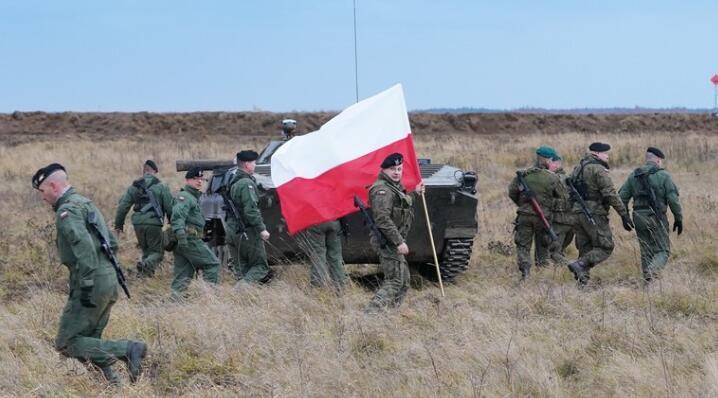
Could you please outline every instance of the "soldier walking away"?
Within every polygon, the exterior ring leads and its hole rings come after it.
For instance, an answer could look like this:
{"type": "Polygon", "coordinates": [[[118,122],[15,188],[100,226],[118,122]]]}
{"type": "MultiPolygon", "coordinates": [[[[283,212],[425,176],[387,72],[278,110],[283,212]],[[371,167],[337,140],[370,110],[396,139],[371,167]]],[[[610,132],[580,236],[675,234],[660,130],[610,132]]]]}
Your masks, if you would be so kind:
{"type": "Polygon", "coordinates": [[[589,146],[589,151],[574,169],[568,181],[573,203],[573,209],[575,220],[574,229],[576,236],[576,246],[579,252],[579,258],[568,265],[569,270],[573,273],[580,287],[585,286],[590,278],[590,269],[607,259],[613,253],[614,245],[608,216],[610,206],[620,215],[624,229],[630,232],[634,226],[623,203],[617,194],[612,180],[609,174],[609,157],[610,145],[604,143],[596,142],[589,146]]]}
{"type": "Polygon", "coordinates": [[[663,167],[665,155],[659,148],[649,147],[645,155],[645,164],[631,173],[619,191],[619,195],[624,205],[628,207],[629,203],[633,198],[633,218],[641,252],[641,265],[643,280],[649,284],[665,266],[670,255],[669,223],[666,213],[669,206],[674,218],[673,231],[680,235],[683,229],[682,210],[679,200],[679,192],[670,175],[663,167]]]}
{"type": "Polygon", "coordinates": [[[272,277],[272,273],[268,265],[266,251],[264,242],[268,240],[270,236],[264,223],[258,204],[259,200],[257,184],[253,174],[256,167],[257,152],[250,150],[244,150],[237,153],[237,171],[230,185],[230,197],[238,211],[240,220],[236,220],[233,216],[228,217],[227,223],[229,228],[228,238],[230,242],[231,257],[236,258],[235,276],[239,281],[236,286],[240,288],[255,284],[268,282],[272,277]],[[243,226],[244,234],[237,234],[239,222],[243,226]]]}
{"type": "Polygon", "coordinates": [[[283,140],[287,141],[293,138],[296,127],[296,121],[292,119],[285,119],[283,120],[282,121],[282,132],[283,140]]]}
{"type": "Polygon", "coordinates": [[[169,220],[173,205],[173,198],[168,186],[157,179],[158,168],[155,162],[147,159],[143,166],[143,176],[132,183],[119,201],[115,219],[115,230],[118,235],[122,233],[126,216],[130,208],[133,208],[132,221],[138,244],[142,252],[142,259],[136,263],[139,276],[153,276],[155,271],[163,259],[164,253],[162,242],[162,229],[165,217],[169,220]]]}
{"type": "Polygon", "coordinates": [[[344,288],[346,281],[346,274],[344,268],[342,253],[341,236],[342,227],[339,221],[335,220],[310,227],[299,233],[298,238],[301,247],[307,255],[310,262],[310,282],[313,287],[332,287],[338,291],[344,288]]]}
{"type": "Polygon", "coordinates": [[[531,261],[531,243],[536,240],[536,251],[542,246],[546,252],[549,246],[555,239],[549,238],[552,230],[549,222],[554,202],[563,196],[559,177],[549,169],[553,166],[552,159],[559,156],[552,147],[542,146],[536,150],[536,158],[535,165],[529,169],[517,171],[516,177],[512,180],[508,188],[508,197],[518,206],[514,234],[514,239],[517,249],[517,260],[522,282],[530,275],[531,261]]]}
{"type": "MultiPolygon", "coordinates": [[[[377,179],[369,189],[369,204],[371,208],[375,223],[379,231],[379,236],[372,234],[370,241],[373,248],[377,251],[384,276],[382,285],[366,308],[366,313],[376,313],[385,308],[399,306],[409,287],[410,275],[405,256],[411,251],[406,242],[414,217],[413,205],[416,195],[412,193],[407,193],[401,182],[403,171],[403,156],[399,153],[392,153],[384,159],[377,179]]],[[[424,193],[424,185],[421,181],[414,191],[419,194],[424,193]]]]}
{"type": "Polygon", "coordinates": [[[549,257],[555,264],[564,266],[568,264],[565,254],[565,250],[573,241],[574,237],[574,233],[573,229],[574,219],[571,207],[570,197],[566,181],[568,177],[563,169],[561,156],[559,154],[551,160],[553,164],[549,167],[559,178],[561,182],[561,197],[554,201],[551,211],[551,224],[558,237],[556,241],[546,245],[546,239],[539,238],[535,239],[535,256],[537,265],[541,265],[547,263],[549,257]]]}
{"type": "Polygon", "coordinates": [[[185,297],[185,293],[192,279],[201,269],[204,280],[214,284],[218,283],[220,263],[216,256],[202,240],[205,220],[199,204],[200,191],[204,181],[202,170],[197,167],[191,167],[185,175],[186,185],[177,193],[172,211],[171,227],[177,239],[177,246],[174,251],[174,276],[171,286],[173,300],[180,300],[185,297]]]}
{"type": "Polygon", "coordinates": [[[107,227],[101,213],[89,199],[77,193],[69,183],[65,168],[61,164],[53,163],[37,171],[32,179],[32,186],[40,192],[44,201],[51,205],[56,214],[57,244],[60,259],[70,272],[70,293],[59,323],[59,328],[55,342],[56,349],[62,354],[98,368],[111,384],[120,385],[120,379],[111,366],[118,358],[127,364],[131,381],[135,383],[142,371],[142,362],[147,350],[146,344],[139,341],[102,339],[102,333],[107,325],[112,307],[118,299],[116,272],[110,259],[103,250],[101,241],[108,242],[108,250],[117,251],[116,240],[107,227]]]}

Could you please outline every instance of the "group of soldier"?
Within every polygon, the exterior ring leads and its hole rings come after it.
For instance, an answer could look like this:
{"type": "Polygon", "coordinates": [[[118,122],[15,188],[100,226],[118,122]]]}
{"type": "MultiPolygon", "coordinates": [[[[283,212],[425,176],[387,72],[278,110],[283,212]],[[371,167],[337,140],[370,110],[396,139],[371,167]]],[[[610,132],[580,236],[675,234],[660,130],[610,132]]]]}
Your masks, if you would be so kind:
{"type": "Polygon", "coordinates": [[[670,175],[663,167],[665,155],[659,148],[650,147],[645,151],[645,164],[631,172],[617,193],[610,175],[609,159],[610,144],[595,142],[590,145],[586,154],[567,176],[563,169],[561,156],[552,147],[542,146],[536,150],[536,160],[533,167],[517,172],[508,189],[508,195],[518,207],[514,233],[519,271],[523,282],[529,275],[532,263],[531,252],[532,242],[535,246],[534,257],[537,267],[546,266],[549,261],[569,267],[580,288],[589,282],[591,269],[609,258],[613,251],[614,243],[609,221],[609,209],[613,208],[621,218],[624,229],[629,232],[635,229],[640,245],[642,278],[646,285],[655,279],[666,264],[670,255],[669,223],[666,210],[671,209],[674,220],[673,231],[681,235],[683,228],[683,218],[678,189],[670,175]],[[566,260],[565,250],[574,239],[579,257],[573,261],[566,260]],[[628,205],[633,200],[633,218],[629,216],[628,205]]]}
{"type": "MultiPolygon", "coordinates": [[[[129,295],[122,270],[115,256],[118,249],[117,241],[100,212],[91,200],[80,194],[70,185],[66,168],[56,162],[38,170],[32,178],[32,184],[56,213],[57,245],[61,261],[70,271],[70,292],[60,322],[55,344],[58,351],[100,370],[111,384],[117,385],[121,382],[111,365],[119,359],[127,363],[131,383],[140,377],[147,348],[145,342],[125,340],[102,340],[102,334],[108,322],[111,309],[118,298],[118,284],[129,295]]],[[[133,208],[132,223],[142,255],[137,264],[137,274],[141,277],[152,277],[160,264],[166,249],[174,253],[174,263],[171,300],[180,302],[185,299],[188,286],[197,273],[201,273],[204,280],[215,285],[219,281],[220,261],[202,239],[205,221],[199,201],[205,179],[201,168],[191,167],[185,174],[185,185],[173,196],[167,186],[157,176],[159,169],[155,161],[147,160],[143,166],[143,176],[133,181],[119,201],[115,219],[115,234],[122,234],[127,213],[133,208]],[[169,221],[170,227],[163,231],[165,219],[169,221]]],[[[408,193],[402,185],[403,155],[393,152],[378,167],[378,178],[368,191],[370,205],[383,239],[372,236],[371,243],[378,254],[385,277],[382,285],[365,309],[367,313],[375,313],[400,304],[409,287],[409,269],[404,256],[410,252],[405,240],[412,222],[414,194],[424,192],[423,183],[419,183],[414,192],[408,193]]],[[[237,170],[227,188],[229,200],[238,213],[228,212],[226,221],[230,263],[236,278],[237,289],[268,282],[272,277],[264,244],[270,237],[258,206],[258,190],[254,174],[258,153],[244,149],[236,154],[237,170]]],[[[327,286],[339,291],[344,287],[346,279],[342,257],[339,222],[335,220],[307,228],[296,236],[310,260],[312,286],[327,286]]]]}

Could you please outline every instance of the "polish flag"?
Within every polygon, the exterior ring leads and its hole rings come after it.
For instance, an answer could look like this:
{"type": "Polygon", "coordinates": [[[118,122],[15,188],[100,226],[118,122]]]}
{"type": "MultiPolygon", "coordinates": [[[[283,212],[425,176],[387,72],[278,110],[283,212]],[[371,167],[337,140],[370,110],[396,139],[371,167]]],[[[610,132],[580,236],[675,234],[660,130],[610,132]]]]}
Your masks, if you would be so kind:
{"type": "Polygon", "coordinates": [[[398,152],[404,156],[402,184],[408,191],[412,191],[421,179],[401,84],[398,84],[385,91],[351,106],[326,123],[317,131],[293,138],[278,149],[271,158],[271,174],[280,200],[282,213],[287,223],[289,233],[293,234],[311,226],[336,219],[357,211],[352,200],[356,194],[367,204],[368,188],[377,178],[382,161],[391,153],[398,152]]]}

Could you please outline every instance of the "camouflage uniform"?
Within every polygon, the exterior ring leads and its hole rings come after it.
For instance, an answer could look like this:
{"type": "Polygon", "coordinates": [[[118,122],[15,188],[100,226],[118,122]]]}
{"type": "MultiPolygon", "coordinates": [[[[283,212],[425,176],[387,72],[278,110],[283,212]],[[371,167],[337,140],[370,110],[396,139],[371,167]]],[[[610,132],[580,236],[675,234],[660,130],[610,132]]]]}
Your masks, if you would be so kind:
{"type": "Polygon", "coordinates": [[[551,211],[551,224],[558,237],[558,239],[547,246],[546,239],[535,239],[536,257],[536,261],[537,265],[545,264],[549,258],[556,264],[566,265],[568,262],[565,256],[565,249],[570,245],[574,238],[573,224],[575,223],[568,189],[565,181],[568,177],[563,169],[558,169],[555,173],[559,178],[561,182],[560,197],[554,201],[551,211]]]}
{"type": "Polygon", "coordinates": [[[59,323],[59,328],[55,342],[56,349],[66,356],[90,363],[98,367],[109,381],[116,383],[120,381],[110,366],[118,359],[128,361],[128,349],[134,344],[144,344],[121,340],[102,340],[102,334],[108,322],[111,310],[118,298],[116,273],[110,261],[103,252],[95,231],[88,224],[88,213],[94,212],[101,231],[109,240],[113,250],[117,250],[116,240],[108,229],[100,212],[90,200],[78,194],[73,188],[69,188],[57,201],[53,207],[56,212],[57,244],[60,260],[70,271],[70,293],[59,323]]]}
{"type": "Polygon", "coordinates": [[[198,202],[200,195],[200,191],[186,184],[176,196],[172,212],[171,225],[178,242],[174,252],[174,277],[172,283],[173,298],[181,298],[188,287],[192,278],[194,278],[197,271],[202,270],[204,280],[211,283],[218,283],[220,262],[202,239],[205,221],[198,202]]]}
{"type": "MultiPolygon", "coordinates": [[[[546,230],[540,218],[534,211],[528,198],[519,191],[519,184],[518,177],[515,177],[510,184],[508,190],[508,196],[518,206],[515,224],[514,238],[517,249],[517,260],[519,269],[523,278],[529,274],[531,266],[531,258],[530,254],[531,244],[535,240],[545,247],[549,245],[550,241],[546,230]]],[[[541,207],[546,218],[550,221],[551,213],[555,201],[561,197],[561,185],[558,176],[545,168],[537,165],[521,172],[528,187],[535,195],[535,199],[541,207]]]]}
{"type": "Polygon", "coordinates": [[[143,177],[133,182],[119,201],[115,219],[115,229],[122,231],[128,210],[133,207],[132,222],[139,246],[142,252],[142,260],[138,267],[141,273],[152,276],[163,258],[164,252],[162,242],[162,228],[165,218],[159,219],[150,204],[148,196],[144,195],[139,186],[144,186],[147,191],[151,191],[159,204],[163,215],[170,217],[173,205],[173,198],[168,187],[153,175],[144,175],[143,177]]]}
{"type": "MultiPolygon", "coordinates": [[[[628,217],[626,208],[618,196],[609,173],[609,165],[597,157],[589,153],[580,162],[574,169],[571,178],[584,200],[597,225],[592,225],[582,211],[578,202],[573,203],[574,223],[574,229],[576,236],[576,246],[580,252],[578,260],[585,265],[586,272],[609,257],[614,249],[614,244],[610,227],[608,214],[611,206],[623,218],[628,217]]],[[[584,276],[588,279],[588,273],[584,276]]],[[[585,283],[585,280],[579,282],[585,283]]]]}
{"type": "Polygon", "coordinates": [[[662,168],[658,167],[656,163],[650,161],[629,175],[618,194],[626,208],[633,198],[633,218],[639,242],[641,253],[641,266],[644,279],[651,280],[655,274],[664,268],[670,255],[669,227],[666,215],[666,211],[669,206],[677,224],[682,224],[682,210],[679,200],[679,192],[669,173],[662,168]],[[654,213],[649,204],[648,197],[649,193],[643,188],[636,175],[643,173],[647,174],[649,184],[655,193],[659,216],[654,213]]]}
{"type": "Polygon", "coordinates": [[[413,206],[414,194],[407,194],[400,182],[394,182],[381,171],[377,180],[369,189],[369,202],[376,225],[386,240],[386,245],[382,248],[374,235],[371,236],[371,244],[378,254],[384,275],[384,281],[367,308],[370,311],[389,306],[398,306],[403,299],[409,287],[410,276],[408,266],[404,255],[399,254],[397,247],[404,243],[410,229],[414,216],[413,206]]]}
{"type": "Polygon", "coordinates": [[[341,232],[341,226],[339,221],[335,220],[310,227],[300,233],[298,237],[301,246],[309,258],[311,270],[311,274],[310,278],[312,286],[332,286],[340,291],[345,286],[346,276],[343,263],[341,240],[340,236],[341,232]]]}
{"type": "Polygon", "coordinates": [[[231,182],[230,197],[235,204],[246,229],[246,238],[236,235],[237,221],[230,214],[227,219],[229,230],[228,236],[230,243],[231,256],[237,260],[232,260],[235,265],[235,276],[247,283],[265,283],[271,278],[271,271],[268,265],[264,243],[259,234],[266,229],[258,204],[259,200],[256,181],[253,176],[240,169],[231,182]]]}

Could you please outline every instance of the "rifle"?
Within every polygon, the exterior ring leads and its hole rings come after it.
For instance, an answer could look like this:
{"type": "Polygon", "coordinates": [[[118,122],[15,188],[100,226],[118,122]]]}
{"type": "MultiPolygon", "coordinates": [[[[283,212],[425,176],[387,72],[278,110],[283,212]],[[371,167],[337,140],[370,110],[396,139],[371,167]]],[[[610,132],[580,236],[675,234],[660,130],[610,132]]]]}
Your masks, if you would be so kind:
{"type": "Polygon", "coordinates": [[[108,239],[102,231],[99,226],[96,213],[93,211],[89,211],[87,220],[99,241],[101,246],[102,252],[107,256],[116,272],[118,282],[129,300],[131,297],[126,283],[126,279],[118,259],[113,251],[108,239]]]}
{"type": "Polygon", "coordinates": [[[151,208],[160,221],[163,222],[163,213],[162,208],[153,192],[144,185],[144,181],[140,179],[134,182],[133,185],[139,189],[140,189],[143,194],[148,196],[149,200],[149,203],[142,207],[140,211],[144,212],[151,208]]]}
{"type": "Polygon", "coordinates": [[[240,214],[234,203],[229,196],[228,189],[227,185],[221,187],[218,191],[224,202],[225,206],[225,210],[229,212],[237,221],[237,227],[235,232],[239,235],[246,239],[247,239],[246,231],[246,227],[244,223],[241,218],[240,214]]]}
{"type": "Polygon", "coordinates": [[[571,198],[578,202],[580,207],[581,211],[592,225],[596,225],[596,222],[591,212],[588,208],[583,198],[575,186],[572,178],[566,178],[566,184],[570,190],[570,194],[571,198]]]}
{"type": "Polygon", "coordinates": [[[370,215],[366,206],[360,198],[356,194],[354,197],[354,206],[359,209],[364,219],[365,224],[369,227],[370,231],[378,241],[381,248],[386,248],[387,244],[387,240],[381,231],[380,231],[371,215],[370,215]]]}
{"type": "Polygon", "coordinates": [[[634,177],[638,180],[643,190],[647,192],[647,199],[649,206],[656,216],[658,220],[662,225],[663,227],[667,229],[669,224],[665,211],[660,211],[657,198],[655,192],[648,179],[649,175],[655,173],[655,171],[651,172],[645,172],[641,169],[637,169],[634,173],[634,177]]]}
{"type": "Polygon", "coordinates": [[[535,194],[529,187],[526,183],[523,177],[523,172],[517,171],[516,173],[519,184],[519,192],[523,193],[528,200],[534,212],[540,219],[544,227],[548,233],[551,241],[556,241],[558,238],[558,236],[553,229],[551,225],[545,216],[544,212],[535,198],[535,194]]]}

